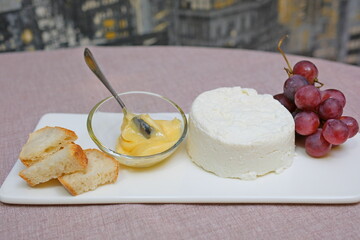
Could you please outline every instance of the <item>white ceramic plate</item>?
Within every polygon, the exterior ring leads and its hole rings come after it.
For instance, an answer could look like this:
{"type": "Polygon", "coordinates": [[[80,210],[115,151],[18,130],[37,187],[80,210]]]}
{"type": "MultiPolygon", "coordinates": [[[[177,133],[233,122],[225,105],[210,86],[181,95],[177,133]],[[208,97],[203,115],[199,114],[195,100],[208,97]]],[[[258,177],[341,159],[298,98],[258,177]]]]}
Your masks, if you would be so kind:
{"type": "MultiPolygon", "coordinates": [[[[134,169],[123,167],[120,171],[116,184],[102,186],[95,190],[76,196],[72,196],[55,180],[40,185],[36,187],[30,187],[18,176],[18,172],[25,168],[18,159],[13,168],[4,182],[0,190],[0,200],[5,203],[20,204],[94,204],[117,203],[318,203],[325,204],[354,203],[360,201],[360,138],[359,134],[341,146],[332,150],[329,156],[319,159],[308,157],[303,148],[297,147],[297,155],[292,166],[280,174],[269,174],[253,181],[244,181],[236,179],[226,179],[207,172],[192,163],[186,153],[184,145],[171,157],[163,163],[148,169],[134,169]]],[[[71,129],[76,132],[79,138],[76,142],[84,148],[97,148],[89,136],[86,129],[87,114],[45,114],[39,122],[36,129],[46,126],[59,126],[71,129]]],[[[169,117],[169,114],[162,114],[162,117],[169,117]]]]}

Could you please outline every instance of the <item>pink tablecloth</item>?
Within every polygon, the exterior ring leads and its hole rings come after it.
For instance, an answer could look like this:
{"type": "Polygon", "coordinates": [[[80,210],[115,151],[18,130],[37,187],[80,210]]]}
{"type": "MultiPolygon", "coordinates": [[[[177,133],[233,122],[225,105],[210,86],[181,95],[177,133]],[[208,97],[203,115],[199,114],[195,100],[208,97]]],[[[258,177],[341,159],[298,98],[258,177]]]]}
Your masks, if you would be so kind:
{"type": "MultiPolygon", "coordinates": [[[[0,203],[0,239],[189,239],[360,239],[360,204],[340,205],[232,204],[129,204],[72,206],[32,206],[10,205],[0,203]]],[[[282,85],[287,76],[283,70],[285,63],[279,54],[253,51],[181,47],[113,47],[109,48],[91,47],[93,52],[117,91],[141,90],[154,92],[170,97],[188,112],[195,97],[201,92],[219,87],[240,85],[257,89],[261,93],[275,94],[282,91],[282,85]]],[[[41,52],[0,54],[0,60],[1,132],[0,151],[1,156],[0,181],[2,184],[17,159],[20,149],[42,115],[50,112],[87,113],[96,102],[109,95],[107,91],[88,69],[83,60],[83,48],[41,52]]],[[[313,59],[320,72],[320,80],[326,84],[326,88],[338,88],[346,94],[348,102],[344,114],[352,115],[360,121],[360,68],[323,60],[313,59]]],[[[289,56],[292,64],[305,57],[289,56]]]]}

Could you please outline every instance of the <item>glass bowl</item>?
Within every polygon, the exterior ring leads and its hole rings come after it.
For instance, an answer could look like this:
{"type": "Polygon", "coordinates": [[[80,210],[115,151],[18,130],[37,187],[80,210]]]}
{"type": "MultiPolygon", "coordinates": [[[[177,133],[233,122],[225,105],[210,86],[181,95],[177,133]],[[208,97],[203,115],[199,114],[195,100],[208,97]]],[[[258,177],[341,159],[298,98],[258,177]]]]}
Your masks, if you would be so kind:
{"type": "Polygon", "coordinates": [[[183,111],[176,103],[165,97],[154,93],[138,91],[132,91],[118,94],[125,104],[128,110],[136,114],[149,114],[154,119],[171,120],[175,117],[181,121],[182,132],[180,137],[176,143],[168,149],[162,152],[156,154],[144,156],[133,156],[121,154],[115,151],[116,145],[121,132],[121,127],[123,120],[123,114],[120,106],[113,96],[106,98],[95,105],[91,110],[87,119],[87,125],[88,133],[99,149],[117,159],[121,164],[132,167],[149,167],[162,161],[171,155],[179,146],[185,138],[187,131],[187,119],[183,111]]]}

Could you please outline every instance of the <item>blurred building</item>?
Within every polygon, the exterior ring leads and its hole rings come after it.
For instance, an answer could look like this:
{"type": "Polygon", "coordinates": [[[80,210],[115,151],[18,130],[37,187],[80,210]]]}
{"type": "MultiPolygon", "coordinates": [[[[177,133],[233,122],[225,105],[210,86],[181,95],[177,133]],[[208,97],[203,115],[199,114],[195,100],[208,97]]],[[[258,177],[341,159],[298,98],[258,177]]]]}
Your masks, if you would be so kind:
{"type": "Polygon", "coordinates": [[[344,25],[345,33],[341,37],[343,47],[342,47],[337,60],[349,63],[351,64],[360,65],[360,1],[356,0],[352,0],[348,2],[345,9],[344,7],[344,16],[345,14],[344,25]]]}
{"type": "Polygon", "coordinates": [[[76,44],[76,34],[71,25],[72,21],[69,15],[68,16],[69,10],[68,6],[65,1],[39,0],[35,0],[31,1],[22,1],[27,2],[28,8],[32,8],[33,15],[32,16],[36,21],[35,25],[40,32],[40,36],[43,47],[43,49],[54,49],[75,46],[76,44]]]}
{"type": "Polygon", "coordinates": [[[86,43],[101,45],[141,45],[168,44],[168,37],[167,30],[169,25],[170,7],[170,0],[82,0],[74,1],[76,12],[74,19],[75,27],[79,29],[83,36],[80,40],[80,45],[86,43]]]}
{"type": "Polygon", "coordinates": [[[21,1],[4,1],[0,2],[0,51],[18,51],[42,49],[54,49],[66,47],[77,46],[78,44],[77,38],[78,33],[74,27],[72,16],[72,5],[67,1],[37,0],[23,0],[21,1]]]}
{"type": "Polygon", "coordinates": [[[30,1],[23,1],[23,4],[19,1],[12,1],[10,2],[1,2],[0,7],[0,51],[19,51],[39,49],[43,49],[43,43],[41,37],[41,31],[38,27],[37,22],[37,18],[33,7],[30,1]]]}
{"type": "Polygon", "coordinates": [[[0,2],[0,51],[17,51],[43,49],[52,49],[90,44],[101,45],[150,45],[159,44],[168,45],[168,29],[172,19],[171,14],[172,7],[171,0],[64,0],[60,1],[46,0],[4,0],[0,2]]]}
{"type": "Polygon", "coordinates": [[[137,44],[148,45],[169,45],[168,31],[172,23],[173,0],[130,0],[130,1],[135,13],[136,25],[136,33],[140,40],[137,44]]]}
{"type": "Polygon", "coordinates": [[[278,24],[277,5],[277,1],[269,0],[180,0],[179,5],[174,14],[174,28],[170,35],[171,43],[178,45],[213,46],[216,47],[235,47],[266,50],[276,50],[277,41],[284,32],[283,28],[278,24]]]}
{"type": "MultiPolygon", "coordinates": [[[[279,21],[282,25],[286,26],[289,31],[289,37],[284,43],[287,50],[293,53],[297,53],[301,52],[306,55],[310,55],[314,48],[316,40],[316,34],[321,31],[322,24],[317,24],[320,19],[321,12],[319,12],[321,7],[320,0],[279,0],[278,4],[279,8],[279,21]],[[294,29],[298,29],[295,32],[294,29]]],[[[330,25],[333,23],[328,23],[328,29],[333,30],[334,28],[330,25]]]]}
{"type": "Polygon", "coordinates": [[[76,28],[80,31],[82,35],[79,41],[82,45],[85,42],[100,45],[116,43],[120,42],[123,43],[129,43],[134,40],[135,26],[135,22],[133,9],[131,8],[130,1],[126,0],[104,0],[100,1],[94,0],[81,0],[77,1],[72,1],[75,10],[74,17],[74,23],[76,28]]]}
{"type": "Polygon", "coordinates": [[[283,47],[286,52],[345,62],[360,65],[360,0],[63,0],[59,1],[49,0],[0,0],[0,52],[45,49],[53,49],[86,45],[178,45],[220,47],[227,47],[276,51],[278,41],[285,33],[290,37],[285,41],[283,47]]]}
{"type": "Polygon", "coordinates": [[[279,0],[279,22],[287,28],[290,36],[286,44],[286,49],[290,52],[295,54],[304,55],[356,64],[360,64],[360,2],[357,0],[279,0]]]}

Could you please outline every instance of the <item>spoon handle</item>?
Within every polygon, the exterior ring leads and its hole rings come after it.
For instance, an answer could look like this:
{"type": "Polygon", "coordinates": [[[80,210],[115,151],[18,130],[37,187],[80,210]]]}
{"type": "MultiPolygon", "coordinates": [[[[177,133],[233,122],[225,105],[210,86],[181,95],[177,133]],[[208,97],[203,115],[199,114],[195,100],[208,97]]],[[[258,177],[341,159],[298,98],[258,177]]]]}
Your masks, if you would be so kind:
{"type": "Polygon", "coordinates": [[[126,107],[125,105],[116,92],[112,87],[100,69],[93,56],[91,52],[88,48],[85,48],[84,53],[85,62],[86,62],[88,66],[92,71],[99,79],[104,85],[111,93],[120,105],[122,108],[124,113],[126,113],[127,112],[126,107]]]}

